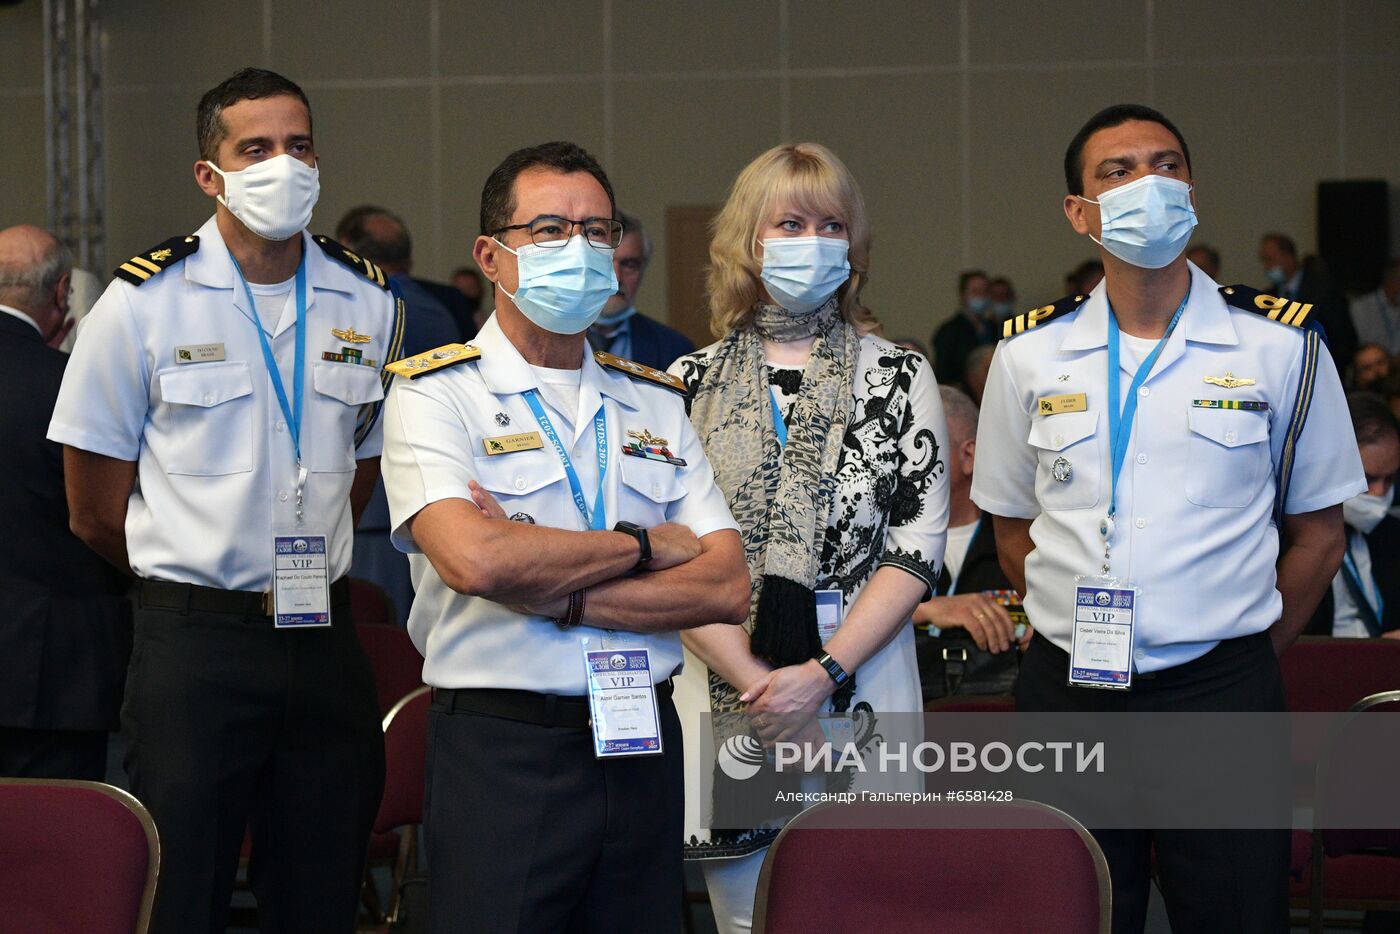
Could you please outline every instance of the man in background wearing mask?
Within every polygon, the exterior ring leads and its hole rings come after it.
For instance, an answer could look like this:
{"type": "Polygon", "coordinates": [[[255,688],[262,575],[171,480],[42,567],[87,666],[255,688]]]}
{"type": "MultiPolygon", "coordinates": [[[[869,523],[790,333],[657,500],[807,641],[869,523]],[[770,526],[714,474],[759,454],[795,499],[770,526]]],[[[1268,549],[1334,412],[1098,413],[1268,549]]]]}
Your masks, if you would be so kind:
{"type": "Polygon", "coordinates": [[[471,345],[454,345],[400,362],[386,412],[385,477],[395,544],[410,555],[417,592],[408,629],[425,660],[423,678],[436,689],[430,716],[425,828],[429,867],[429,927],[434,932],[666,931],[679,929],[682,888],[682,739],[669,682],[683,661],[678,629],[714,623],[741,624],[749,610],[749,576],[736,526],[688,418],[680,379],[606,353],[590,354],[585,333],[618,287],[612,256],[624,234],[607,176],[589,153],[560,141],[516,151],[493,170],[483,189],[474,261],[496,288],[495,310],[471,345]],[[614,706],[596,666],[638,677],[629,713],[641,732],[630,739],[614,733],[614,706]]]}
{"type": "Polygon", "coordinates": [[[1350,316],[1345,296],[1316,266],[1316,260],[1300,262],[1294,240],[1281,233],[1267,233],[1260,240],[1259,259],[1269,283],[1264,289],[1271,294],[1304,305],[1312,305],[1310,319],[1323,329],[1328,349],[1338,370],[1343,371],[1351,360],[1358,343],[1357,330],[1350,316]]]}
{"type": "Polygon", "coordinates": [[[62,448],[44,437],[69,357],[55,348],[65,335],[73,257],[67,247],[47,232],[36,227],[18,226],[0,231],[0,353],[6,361],[0,382],[7,403],[0,412],[0,478],[0,507],[12,532],[0,540],[0,602],[7,608],[0,632],[0,776],[13,777],[102,780],[106,773],[108,732],[116,726],[131,639],[126,579],[72,534],[65,497],[62,448]]]}
{"type": "MultiPolygon", "coordinates": [[[[1182,256],[1197,221],[1189,149],[1168,118],[1145,106],[1119,104],[1092,117],[1066,150],[1064,211],[1074,231],[1098,243],[1106,278],[1090,295],[1077,294],[1008,321],[983,397],[971,498],[993,517],[1002,566],[1019,592],[1036,635],[1023,658],[1016,690],[1017,709],[1038,712],[1285,711],[1283,685],[1276,656],[1300,634],[1340,565],[1344,543],[1341,503],[1366,489],[1336,370],[1312,333],[1265,317],[1270,299],[1242,286],[1220,287],[1182,256]],[[1077,624],[1076,606],[1111,587],[1135,594],[1131,628],[1077,624]],[[1294,416],[1300,385],[1315,373],[1305,426],[1294,416]],[[1286,443],[1292,451],[1291,472],[1280,464],[1286,443]]],[[[1144,930],[1154,849],[1161,890],[1175,931],[1287,931],[1289,834],[1286,830],[1143,831],[1096,831],[1111,869],[1115,934],[1144,930]]]]}
{"type": "Polygon", "coordinates": [[[1390,355],[1400,354],[1400,257],[1394,257],[1385,264],[1381,284],[1375,291],[1358,297],[1351,302],[1350,315],[1358,334],[1358,340],[1379,345],[1390,355]]]}
{"type": "Polygon", "coordinates": [[[964,386],[965,362],[969,353],[978,346],[995,342],[998,336],[994,327],[992,301],[989,295],[990,279],[983,270],[966,270],[959,275],[959,306],[957,314],[939,327],[932,337],[935,375],[940,384],[964,386]]]}
{"type": "Polygon", "coordinates": [[[679,332],[637,311],[635,307],[636,297],[652,255],[652,240],[640,220],[627,212],[619,211],[618,215],[625,225],[624,236],[613,257],[614,267],[619,286],[616,294],[609,298],[598,320],[589,330],[589,342],[595,348],[661,370],[668,368],[677,358],[695,350],[693,343],[679,332]]]}
{"type": "Polygon", "coordinates": [[[396,358],[402,323],[380,270],[331,241],[305,232],[320,189],[309,104],[299,86],[273,72],[245,68],[205,94],[198,105],[196,181],[216,212],[194,235],[177,236],[126,261],[83,324],[50,426],[48,437],[63,444],[73,531],[114,566],[137,577],[134,645],[122,713],[132,790],[154,815],[164,853],[151,930],[163,934],[224,930],[245,827],[253,833],[249,876],[264,931],[343,932],[353,928],[367,842],[383,786],[383,747],[375,685],[350,617],[348,577],[354,524],[378,476],[383,364],[396,358]]]}
{"type": "Polygon", "coordinates": [[[1394,499],[1394,477],[1400,469],[1400,426],[1383,397],[1367,392],[1359,392],[1348,395],[1349,410],[1368,489],[1342,504],[1347,540],[1346,555],[1329,591],[1325,595],[1307,630],[1308,634],[1361,638],[1400,638],[1400,577],[1395,573],[1400,564],[1400,521],[1387,514],[1394,499]]]}

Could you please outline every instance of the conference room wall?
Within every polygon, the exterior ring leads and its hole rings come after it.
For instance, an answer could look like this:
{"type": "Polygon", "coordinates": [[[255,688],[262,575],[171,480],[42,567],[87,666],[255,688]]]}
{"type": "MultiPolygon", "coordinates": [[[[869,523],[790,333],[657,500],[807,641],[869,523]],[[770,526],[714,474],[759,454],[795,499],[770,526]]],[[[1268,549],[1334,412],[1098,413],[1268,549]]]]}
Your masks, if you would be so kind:
{"type": "MultiPolygon", "coordinates": [[[[1389,0],[1231,0],[1064,0],[1058,3],[961,0],[533,0],[524,2],[239,0],[112,0],[104,3],[107,264],[199,223],[209,207],[191,181],[194,109],[201,92],[244,63],[273,67],[302,83],[313,100],[324,187],[313,228],[329,232],[344,209],[366,200],[390,206],[405,217],[417,237],[419,272],[440,278],[468,258],[484,175],[510,148],[550,138],[572,138],[597,153],[611,173],[621,204],[651,223],[659,252],[640,304],[662,318],[666,304],[664,212],[667,205],[719,203],[735,173],[758,152],[779,141],[813,139],[832,145],[863,184],[877,237],[867,298],[894,334],[924,335],[953,308],[955,273],[972,264],[1014,277],[1025,307],[1059,297],[1063,272],[1093,252],[1069,231],[1060,211],[1062,150],[1079,123],[1101,106],[1130,99],[1161,107],[1178,122],[1193,147],[1201,221],[1199,236],[1223,250],[1226,280],[1258,281],[1255,242],[1264,229],[1289,230],[1306,250],[1313,248],[1315,184],[1319,179],[1385,177],[1400,188],[1400,5],[1389,0]]],[[[46,223],[43,149],[42,34],[39,0],[0,10],[0,102],[6,141],[0,149],[0,223],[46,223]]]]}

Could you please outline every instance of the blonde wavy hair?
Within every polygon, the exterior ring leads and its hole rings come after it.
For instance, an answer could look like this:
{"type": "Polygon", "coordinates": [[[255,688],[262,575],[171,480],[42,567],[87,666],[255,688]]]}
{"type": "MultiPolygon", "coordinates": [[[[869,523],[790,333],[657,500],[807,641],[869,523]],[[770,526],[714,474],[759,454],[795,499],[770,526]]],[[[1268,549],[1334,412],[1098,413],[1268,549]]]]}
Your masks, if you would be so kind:
{"type": "Polygon", "coordinates": [[[723,207],[713,221],[707,282],[712,332],[719,338],[748,324],[760,299],[761,260],[756,254],[760,233],[778,207],[790,205],[805,212],[831,216],[843,222],[849,237],[850,278],[837,290],[841,311],[846,320],[864,334],[878,326],[874,314],[860,303],[860,294],[868,276],[870,229],[862,195],[851,173],[835,154],[823,145],[811,142],[776,146],[758,157],[740,172],[723,207]]]}

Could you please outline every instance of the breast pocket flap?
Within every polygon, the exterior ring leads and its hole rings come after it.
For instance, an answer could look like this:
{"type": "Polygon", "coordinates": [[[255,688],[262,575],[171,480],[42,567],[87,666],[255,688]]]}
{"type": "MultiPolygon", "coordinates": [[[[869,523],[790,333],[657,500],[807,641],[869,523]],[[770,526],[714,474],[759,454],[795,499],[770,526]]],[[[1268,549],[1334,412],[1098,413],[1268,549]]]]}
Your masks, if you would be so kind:
{"type": "Polygon", "coordinates": [[[159,374],[158,378],[162,399],[170,404],[195,406],[209,408],[252,393],[251,376],[246,362],[231,362],[226,364],[207,364],[184,367],[159,374]]]}
{"type": "Polygon", "coordinates": [[[1266,418],[1260,413],[1238,410],[1218,410],[1199,408],[1191,408],[1188,413],[1188,426],[1193,433],[1225,447],[1233,448],[1265,441],[1268,436],[1268,426],[1266,418]]]}
{"type": "Polygon", "coordinates": [[[317,392],[334,398],[348,405],[361,405],[380,401],[384,398],[383,387],[378,369],[367,366],[322,361],[315,364],[313,374],[313,385],[317,392]]]}
{"type": "MultiPolygon", "coordinates": [[[[565,473],[562,463],[550,452],[535,450],[474,458],[474,468],[480,485],[493,493],[509,496],[525,495],[565,479],[565,473]]],[[[585,491],[591,505],[592,491],[585,491]]]]}
{"type": "Polygon", "coordinates": [[[1038,417],[1032,420],[1028,441],[1032,446],[1046,450],[1059,451],[1067,448],[1094,435],[1097,430],[1099,415],[1097,410],[1038,417]]]}
{"type": "Polygon", "coordinates": [[[622,456],[620,464],[620,470],[623,483],[641,496],[659,503],[673,502],[685,496],[685,490],[678,477],[678,466],[631,456],[622,456]]]}

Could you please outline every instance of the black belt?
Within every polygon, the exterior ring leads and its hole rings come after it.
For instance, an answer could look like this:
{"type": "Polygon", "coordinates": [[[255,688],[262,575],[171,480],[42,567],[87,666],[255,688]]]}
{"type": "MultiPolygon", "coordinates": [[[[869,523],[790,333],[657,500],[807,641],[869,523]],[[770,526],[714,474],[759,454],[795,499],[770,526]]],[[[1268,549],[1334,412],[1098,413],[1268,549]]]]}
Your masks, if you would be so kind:
{"type": "MultiPolygon", "coordinates": [[[[521,690],[472,688],[460,689],[433,688],[433,702],[444,706],[448,713],[470,713],[549,727],[584,728],[591,722],[587,695],[554,695],[521,690]]],[[[667,701],[672,697],[673,682],[669,679],[656,686],[657,702],[667,701]]]]}
{"type": "MultiPolygon", "coordinates": [[[[191,612],[217,613],[250,617],[270,617],[273,612],[271,592],[235,591],[182,583],[148,580],[140,580],[138,588],[139,607],[174,610],[183,614],[191,612]]],[[[331,604],[348,602],[350,594],[349,577],[343,577],[330,584],[331,604]]]]}

